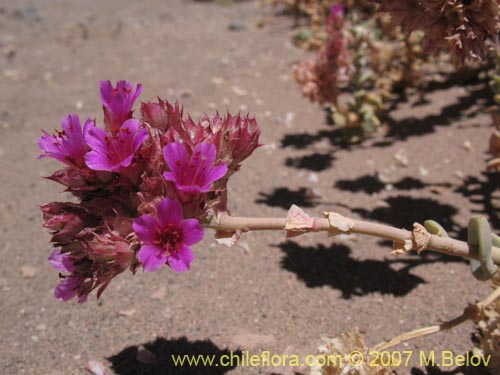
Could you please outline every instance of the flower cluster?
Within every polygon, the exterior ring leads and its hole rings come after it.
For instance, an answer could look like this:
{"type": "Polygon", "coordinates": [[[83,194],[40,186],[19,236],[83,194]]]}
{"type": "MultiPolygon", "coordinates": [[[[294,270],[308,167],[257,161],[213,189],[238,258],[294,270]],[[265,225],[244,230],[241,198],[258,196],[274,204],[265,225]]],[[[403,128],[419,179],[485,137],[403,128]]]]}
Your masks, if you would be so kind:
{"type": "Polygon", "coordinates": [[[77,114],[71,114],[62,121],[62,129],[51,135],[44,131],[38,142],[42,157],[51,157],[65,164],[64,168],[57,171],[47,178],[62,184],[79,202],[52,202],[41,206],[45,227],[50,231],[55,249],[49,257],[50,264],[60,272],[61,280],[55,290],[55,296],[62,301],[77,297],[79,302],[85,302],[89,293],[96,288],[98,297],[114,277],[128,269],[134,273],[141,266],[147,271],[154,271],[166,265],[178,272],[189,270],[194,257],[191,246],[202,240],[204,233],[202,225],[216,210],[225,210],[225,192],[228,179],[259,144],[260,129],[254,119],[248,116],[204,116],[195,122],[190,116],[184,117],[181,106],[159,99],[158,103],[142,103],[139,118],[134,118],[133,106],[143,88],[120,80],[114,87],[110,81],[102,81],[100,88],[104,114],[104,128],[98,127],[95,121],[89,119],[82,125],[77,114]]]}
{"type": "Polygon", "coordinates": [[[301,85],[303,94],[312,101],[318,102],[319,104],[328,103],[336,104],[341,87],[345,86],[349,79],[349,75],[352,69],[351,59],[351,55],[349,51],[349,38],[345,31],[344,6],[340,4],[331,6],[329,15],[326,20],[327,41],[322,52],[319,55],[316,61],[308,60],[300,64],[294,68],[294,75],[297,82],[301,85]]]}
{"type": "Polygon", "coordinates": [[[401,25],[407,33],[419,29],[425,31],[424,48],[427,52],[434,52],[441,49],[449,50],[456,65],[462,65],[465,61],[484,60],[488,50],[492,45],[487,43],[500,32],[500,21],[499,17],[500,3],[496,0],[483,0],[469,1],[447,0],[377,0],[380,4],[379,11],[389,13],[392,17],[393,25],[401,25]]]}

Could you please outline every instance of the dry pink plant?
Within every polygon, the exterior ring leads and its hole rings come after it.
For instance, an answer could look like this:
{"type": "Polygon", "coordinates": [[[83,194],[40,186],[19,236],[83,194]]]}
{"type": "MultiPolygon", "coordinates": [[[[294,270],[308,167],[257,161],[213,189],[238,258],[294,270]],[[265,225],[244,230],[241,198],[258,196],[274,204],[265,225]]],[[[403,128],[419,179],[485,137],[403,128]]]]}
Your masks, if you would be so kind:
{"type": "Polygon", "coordinates": [[[485,60],[487,53],[492,46],[491,40],[500,30],[499,10],[500,4],[499,0],[412,0],[377,0],[380,4],[378,11],[390,13],[394,25],[401,25],[408,34],[417,29],[425,31],[424,50],[428,52],[436,52],[440,50],[448,50],[451,54],[453,60],[456,65],[461,65],[467,61],[485,60]]]}
{"type": "Polygon", "coordinates": [[[352,69],[351,59],[351,55],[348,48],[349,44],[349,36],[346,32],[345,26],[344,9],[343,5],[334,5],[331,9],[330,14],[326,21],[326,29],[328,38],[324,48],[315,61],[311,60],[307,60],[294,67],[294,75],[297,82],[301,85],[303,94],[311,100],[320,104],[329,103],[336,104],[341,87],[345,86],[349,79],[349,75],[352,69]]]}

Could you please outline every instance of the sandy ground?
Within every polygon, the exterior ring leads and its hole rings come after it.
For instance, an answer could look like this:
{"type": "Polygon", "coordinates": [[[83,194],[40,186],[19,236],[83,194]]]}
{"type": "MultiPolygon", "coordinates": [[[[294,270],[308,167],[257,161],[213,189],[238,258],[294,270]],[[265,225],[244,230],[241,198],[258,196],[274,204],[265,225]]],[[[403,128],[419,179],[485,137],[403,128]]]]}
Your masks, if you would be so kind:
{"type": "MultiPolygon", "coordinates": [[[[11,2],[0,0],[0,153],[1,159],[0,231],[0,375],[34,374],[55,375],[84,374],[86,361],[97,360],[106,366],[108,374],[276,374],[308,373],[308,369],[274,368],[174,368],[169,354],[223,354],[233,351],[315,354],[321,336],[359,327],[370,346],[405,331],[458,316],[466,305],[486,296],[489,287],[472,279],[465,262],[439,255],[391,257],[389,244],[366,237],[333,241],[320,234],[286,241],[281,233],[250,233],[243,238],[250,251],[214,245],[210,235],[195,249],[196,257],[191,272],[178,275],[166,269],[152,274],[123,275],[114,280],[98,303],[93,297],[85,305],[58,302],[52,295],[58,277],[46,261],[50,248],[37,205],[67,198],[59,185],[41,179],[57,167],[55,160],[37,160],[40,129],[57,129],[63,116],[72,112],[101,120],[98,86],[99,79],[141,81],[144,87],[141,100],[155,100],[156,96],[181,101],[187,111],[194,114],[244,110],[256,116],[263,130],[262,141],[266,144],[253,155],[230,183],[230,206],[235,214],[253,216],[283,216],[293,202],[315,215],[330,210],[408,228],[416,221],[434,217],[461,239],[470,214],[479,212],[489,215],[497,229],[500,225],[490,198],[495,184],[483,175],[490,121],[485,111],[489,94],[485,82],[470,82],[460,88],[446,83],[435,85],[422,102],[399,103],[388,132],[351,149],[340,147],[320,108],[302,98],[290,75],[291,68],[304,54],[289,43],[292,21],[281,18],[262,29],[255,26],[263,14],[256,1],[225,5],[184,0],[104,1],[97,2],[52,0],[11,2]],[[136,362],[137,347],[146,347],[157,356],[156,365],[136,362]]],[[[418,340],[397,348],[417,351],[450,350],[460,354],[472,348],[473,324],[466,324],[450,332],[418,340]]],[[[454,369],[424,369],[416,359],[398,373],[441,374],[454,369]]],[[[474,373],[474,369],[457,369],[452,373],[474,373]]]]}

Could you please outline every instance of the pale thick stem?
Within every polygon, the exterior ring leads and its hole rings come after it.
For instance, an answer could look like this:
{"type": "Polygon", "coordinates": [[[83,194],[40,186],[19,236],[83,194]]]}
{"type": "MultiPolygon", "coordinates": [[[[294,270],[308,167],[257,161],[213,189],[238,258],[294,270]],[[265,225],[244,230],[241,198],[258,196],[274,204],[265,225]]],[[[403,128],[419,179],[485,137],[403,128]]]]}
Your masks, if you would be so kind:
{"type": "MultiPolygon", "coordinates": [[[[217,223],[209,225],[209,227],[217,230],[228,231],[233,231],[280,230],[285,230],[286,222],[286,218],[257,218],[237,217],[226,214],[221,214],[217,223]]],[[[349,230],[341,233],[348,234],[352,233],[372,236],[398,242],[412,241],[414,251],[418,249],[413,242],[413,236],[411,231],[395,228],[387,225],[349,218],[354,224],[349,230]]],[[[470,259],[478,259],[478,257],[470,253],[468,243],[447,237],[441,237],[431,234],[426,249],[454,256],[464,257],[470,259]]],[[[314,225],[308,232],[327,232],[332,230],[328,219],[324,218],[314,218],[314,225]]],[[[500,264],[500,248],[493,247],[492,252],[493,263],[500,264]]]]}

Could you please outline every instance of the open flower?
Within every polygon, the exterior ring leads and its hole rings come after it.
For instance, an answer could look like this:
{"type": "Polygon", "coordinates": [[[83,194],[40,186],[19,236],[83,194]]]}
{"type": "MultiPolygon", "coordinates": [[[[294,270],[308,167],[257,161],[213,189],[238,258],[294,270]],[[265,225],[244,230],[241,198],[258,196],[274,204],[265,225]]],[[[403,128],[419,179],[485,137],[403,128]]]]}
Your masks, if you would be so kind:
{"type": "Polygon", "coordinates": [[[196,145],[190,158],[187,151],[182,143],[178,142],[173,142],[163,148],[163,154],[170,171],[163,174],[164,178],[168,181],[173,181],[177,189],[184,192],[194,194],[209,191],[213,182],[223,177],[227,171],[227,165],[224,163],[214,166],[216,155],[216,149],[213,144],[203,143],[196,145]]]}
{"type": "Polygon", "coordinates": [[[165,198],[160,203],[157,210],[157,219],[149,215],[143,215],[133,221],[133,228],[139,239],[144,243],[140,249],[137,256],[138,260],[143,264],[145,271],[149,272],[157,270],[167,262],[175,272],[180,272],[189,270],[191,261],[195,258],[189,246],[201,241],[204,235],[204,231],[197,219],[183,219],[182,208],[178,201],[165,198]]]}
{"type": "MultiPolygon", "coordinates": [[[[54,295],[57,299],[61,301],[67,301],[78,295],[78,289],[82,283],[83,279],[74,276],[70,276],[63,279],[58,285],[55,289],[54,295]]],[[[78,303],[83,303],[87,301],[87,295],[83,295],[78,297],[78,303]]]]}
{"type": "Polygon", "coordinates": [[[117,134],[112,134],[102,129],[96,127],[91,129],[88,133],[86,139],[88,144],[92,149],[85,157],[86,163],[89,168],[102,171],[117,171],[123,167],[128,167],[131,163],[134,155],[141,145],[148,138],[148,133],[146,129],[142,128],[140,122],[134,119],[130,119],[123,123],[117,134]]]}
{"type": "Polygon", "coordinates": [[[67,272],[69,273],[74,271],[76,267],[74,266],[72,256],[68,253],[61,253],[61,249],[55,249],[50,255],[48,259],[49,262],[53,267],[55,269],[62,272],[67,272]]]}
{"type": "Polygon", "coordinates": [[[89,120],[86,121],[82,130],[79,118],[76,114],[70,114],[62,120],[62,131],[56,131],[56,134],[51,135],[44,131],[38,142],[38,146],[43,152],[39,158],[46,157],[51,157],[71,166],[81,167],[85,165],[85,155],[87,148],[85,141],[85,136],[90,129],[95,126],[93,121],[89,120]]]}
{"type": "MultiPolygon", "coordinates": [[[[84,280],[80,277],[74,276],[65,276],[63,280],[57,286],[54,291],[54,296],[61,301],[67,301],[78,295],[78,289],[84,280]]],[[[58,271],[68,273],[75,271],[76,267],[73,263],[73,259],[69,253],[61,253],[61,249],[55,249],[50,255],[48,259],[49,263],[58,271]]],[[[78,300],[79,303],[84,303],[87,299],[87,295],[81,295],[78,300]]]]}
{"type": "Polygon", "coordinates": [[[132,116],[132,108],[136,100],[142,91],[142,85],[139,83],[133,93],[133,84],[123,80],[116,83],[116,87],[113,87],[110,81],[101,81],[100,84],[101,100],[102,100],[105,117],[105,121],[106,129],[114,133],[118,132],[122,124],[132,116]]]}

